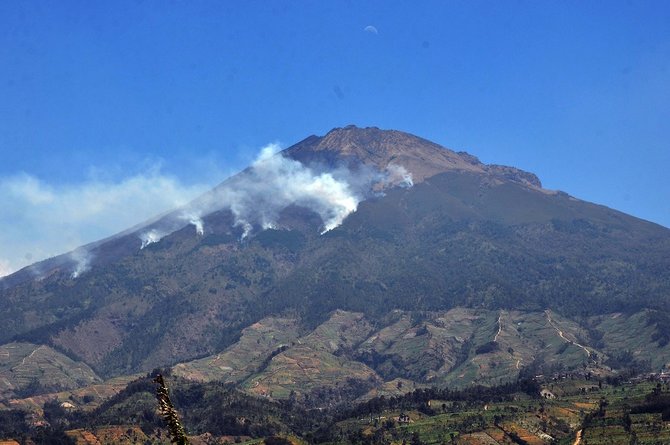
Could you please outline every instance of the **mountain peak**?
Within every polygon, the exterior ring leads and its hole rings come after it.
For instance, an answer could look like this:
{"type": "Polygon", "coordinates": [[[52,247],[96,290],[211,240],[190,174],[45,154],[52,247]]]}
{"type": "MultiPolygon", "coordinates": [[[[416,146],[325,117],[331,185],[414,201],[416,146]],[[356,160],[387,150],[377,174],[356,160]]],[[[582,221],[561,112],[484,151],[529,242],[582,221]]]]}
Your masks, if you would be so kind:
{"type": "Polygon", "coordinates": [[[453,151],[422,138],[396,130],[385,130],[374,127],[361,128],[353,125],[340,128],[334,128],[323,137],[311,136],[286,150],[287,155],[306,164],[319,163],[329,165],[360,163],[372,166],[384,171],[390,164],[400,165],[411,172],[415,181],[420,181],[430,176],[450,170],[466,170],[483,172],[480,162],[475,163],[453,151]]]}
{"type": "Polygon", "coordinates": [[[436,144],[408,133],[395,130],[383,130],[376,127],[369,127],[361,128],[354,125],[349,125],[344,127],[331,129],[325,136],[319,138],[318,144],[311,149],[318,151],[329,151],[336,152],[343,156],[357,156],[361,161],[381,160],[385,158],[420,151],[448,152],[455,153],[436,144]]]}
{"type": "Polygon", "coordinates": [[[360,163],[372,166],[380,170],[385,170],[391,164],[400,165],[410,172],[415,182],[420,182],[429,177],[444,172],[457,170],[492,175],[501,180],[509,180],[533,187],[541,188],[541,183],[535,175],[512,167],[484,164],[476,157],[462,151],[457,152],[417,136],[397,130],[386,130],[375,127],[360,128],[354,125],[331,129],[325,136],[311,136],[284,151],[288,156],[305,164],[322,164],[333,166],[343,163],[348,164],[360,163]]]}

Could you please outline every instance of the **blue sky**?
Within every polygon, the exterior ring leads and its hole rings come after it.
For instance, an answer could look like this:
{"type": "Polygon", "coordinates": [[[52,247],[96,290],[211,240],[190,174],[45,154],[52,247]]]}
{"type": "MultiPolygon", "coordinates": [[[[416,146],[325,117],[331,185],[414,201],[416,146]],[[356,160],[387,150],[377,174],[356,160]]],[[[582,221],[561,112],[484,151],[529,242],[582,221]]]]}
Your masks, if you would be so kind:
{"type": "Polygon", "coordinates": [[[185,201],[249,163],[263,146],[274,141],[287,146],[307,136],[349,124],[404,130],[457,150],[467,150],[485,162],[511,165],[537,173],[545,185],[670,227],[670,124],[670,6],[669,2],[565,1],[188,1],[41,2],[30,1],[0,2],[0,274],[114,232],[185,201]]]}

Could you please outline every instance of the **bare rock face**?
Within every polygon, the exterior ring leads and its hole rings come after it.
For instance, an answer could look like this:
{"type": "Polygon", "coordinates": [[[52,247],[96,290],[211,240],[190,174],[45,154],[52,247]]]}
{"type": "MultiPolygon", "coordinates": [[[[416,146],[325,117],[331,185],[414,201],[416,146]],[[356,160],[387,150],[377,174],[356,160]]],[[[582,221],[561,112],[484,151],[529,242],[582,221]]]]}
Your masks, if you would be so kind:
{"type": "Polygon", "coordinates": [[[322,137],[311,136],[286,150],[285,155],[306,164],[319,164],[332,167],[345,163],[349,167],[355,167],[358,162],[383,171],[391,165],[401,166],[411,173],[413,181],[417,183],[437,174],[452,171],[462,171],[489,175],[503,181],[510,181],[533,187],[541,188],[541,183],[535,175],[513,167],[483,164],[478,158],[465,152],[456,152],[422,138],[396,130],[382,130],[375,127],[361,128],[352,125],[342,128],[335,128],[322,137]]]}
{"type": "Polygon", "coordinates": [[[533,187],[542,188],[541,182],[535,174],[518,169],[514,167],[498,165],[492,165],[494,164],[486,166],[486,170],[490,173],[502,179],[533,187]]]}
{"type": "Polygon", "coordinates": [[[361,163],[383,170],[392,164],[400,165],[411,173],[415,182],[419,182],[428,177],[451,170],[459,170],[484,172],[481,165],[469,163],[456,153],[437,144],[403,132],[392,130],[381,130],[375,127],[363,128],[349,126],[334,129],[322,137],[311,136],[286,150],[287,155],[306,164],[322,163],[328,165],[345,162],[349,164],[361,163]]]}

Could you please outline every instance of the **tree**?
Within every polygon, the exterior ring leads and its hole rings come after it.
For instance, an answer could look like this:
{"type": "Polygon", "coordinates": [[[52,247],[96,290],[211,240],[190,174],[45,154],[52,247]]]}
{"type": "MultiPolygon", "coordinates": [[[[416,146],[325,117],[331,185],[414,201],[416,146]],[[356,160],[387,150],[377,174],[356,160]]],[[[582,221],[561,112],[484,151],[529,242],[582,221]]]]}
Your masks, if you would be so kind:
{"type": "Polygon", "coordinates": [[[172,443],[179,445],[190,445],[184,429],[180,422],[178,414],[169,396],[169,391],[161,374],[157,374],[153,381],[158,385],[156,392],[156,396],[159,404],[159,409],[168,426],[168,430],[172,443]]]}

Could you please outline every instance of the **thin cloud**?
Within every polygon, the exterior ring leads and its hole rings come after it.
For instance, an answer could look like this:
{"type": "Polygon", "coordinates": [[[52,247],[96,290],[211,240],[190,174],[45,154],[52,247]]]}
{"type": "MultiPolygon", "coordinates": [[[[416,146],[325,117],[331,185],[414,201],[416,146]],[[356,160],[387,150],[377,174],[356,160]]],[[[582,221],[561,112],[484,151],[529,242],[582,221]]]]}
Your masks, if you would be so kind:
{"type": "Polygon", "coordinates": [[[51,184],[26,173],[0,178],[0,276],[6,275],[34,262],[72,250],[79,246],[114,234],[163,212],[185,204],[208,189],[210,185],[200,184],[185,184],[176,178],[162,173],[158,168],[152,168],[145,172],[114,181],[94,179],[74,184],[51,184]]]}
{"type": "Polygon", "coordinates": [[[9,262],[10,261],[0,259],[0,277],[10,274],[13,270],[9,262]]]}

